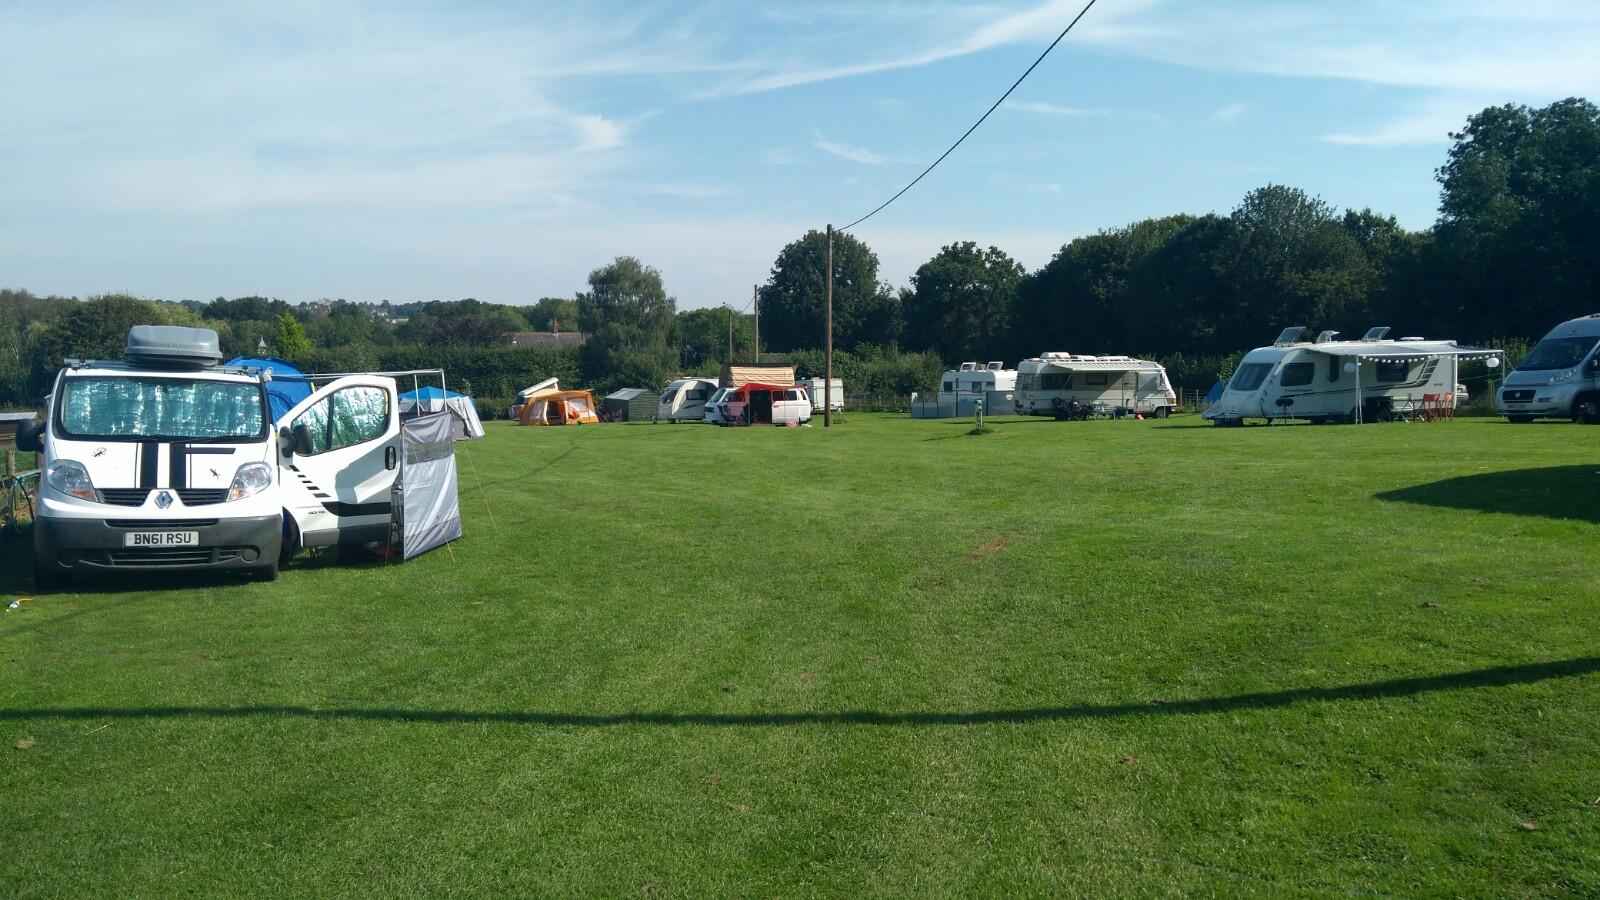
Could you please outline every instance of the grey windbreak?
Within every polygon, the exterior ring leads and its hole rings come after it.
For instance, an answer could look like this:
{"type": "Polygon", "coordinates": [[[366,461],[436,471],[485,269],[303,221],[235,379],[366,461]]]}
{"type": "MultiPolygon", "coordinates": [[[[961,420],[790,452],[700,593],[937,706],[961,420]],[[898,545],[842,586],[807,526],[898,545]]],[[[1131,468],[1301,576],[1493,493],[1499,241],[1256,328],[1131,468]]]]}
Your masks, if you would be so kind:
{"type": "Polygon", "coordinates": [[[59,425],[68,437],[112,439],[215,440],[255,438],[265,433],[265,400],[260,384],[198,379],[94,376],[64,378],[59,401],[59,425]]]}

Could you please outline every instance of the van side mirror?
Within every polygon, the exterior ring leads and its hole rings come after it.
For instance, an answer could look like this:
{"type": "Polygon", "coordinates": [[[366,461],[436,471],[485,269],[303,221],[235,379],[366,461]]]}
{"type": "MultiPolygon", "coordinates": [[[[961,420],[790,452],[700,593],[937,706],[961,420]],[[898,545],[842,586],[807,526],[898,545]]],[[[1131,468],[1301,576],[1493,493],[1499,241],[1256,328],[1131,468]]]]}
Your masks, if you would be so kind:
{"type": "Polygon", "coordinates": [[[43,437],[45,430],[45,423],[36,420],[24,422],[18,425],[15,436],[15,444],[18,449],[27,452],[43,452],[43,437]]]}
{"type": "Polygon", "coordinates": [[[281,451],[286,454],[294,454],[297,448],[297,441],[294,432],[287,426],[281,426],[278,431],[278,438],[281,451]]]}
{"type": "Polygon", "coordinates": [[[295,453],[302,455],[311,455],[316,445],[309,426],[303,423],[298,423],[292,426],[292,434],[295,444],[295,453]]]}

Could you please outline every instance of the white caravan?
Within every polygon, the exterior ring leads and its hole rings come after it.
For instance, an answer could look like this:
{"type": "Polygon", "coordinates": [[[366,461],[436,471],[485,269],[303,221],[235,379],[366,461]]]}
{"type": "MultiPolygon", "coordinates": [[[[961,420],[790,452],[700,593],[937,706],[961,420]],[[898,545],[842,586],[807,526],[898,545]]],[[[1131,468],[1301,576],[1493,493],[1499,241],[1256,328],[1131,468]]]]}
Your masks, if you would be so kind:
{"type": "Polygon", "coordinates": [[[1252,350],[1243,357],[1220,398],[1202,414],[1219,426],[1240,425],[1246,419],[1304,419],[1315,423],[1380,421],[1426,414],[1430,410],[1454,410],[1459,360],[1484,358],[1491,368],[1499,365],[1500,350],[1458,346],[1454,341],[1407,337],[1396,340],[1386,338],[1388,327],[1372,327],[1360,341],[1335,341],[1338,332],[1324,331],[1313,341],[1303,341],[1305,327],[1286,328],[1273,345],[1252,350]]]}
{"type": "Polygon", "coordinates": [[[682,421],[700,422],[704,419],[706,403],[720,387],[714,379],[685,378],[672,381],[661,395],[658,406],[657,420],[675,423],[682,421]]]}
{"type": "Polygon", "coordinates": [[[298,546],[364,543],[387,539],[391,520],[391,492],[397,477],[400,429],[394,378],[362,375],[336,378],[272,422],[265,388],[271,374],[254,368],[222,367],[214,330],[138,325],[130,331],[125,363],[69,361],[56,377],[43,422],[19,435],[19,446],[41,452],[42,481],[33,533],[37,579],[42,587],[74,570],[245,569],[267,579],[276,578],[280,557],[298,546]]]}
{"type": "Polygon", "coordinates": [[[1589,424],[1600,423],[1600,353],[1596,352],[1600,339],[1600,313],[1565,322],[1550,331],[1508,374],[1495,396],[1495,408],[1512,423],[1526,423],[1538,418],[1566,418],[1589,424]]]}
{"type": "Polygon", "coordinates": [[[1156,362],[1123,356],[1076,355],[1063,352],[1051,352],[1018,363],[1014,408],[1021,415],[1050,415],[1060,418],[1079,418],[1094,414],[1140,414],[1164,418],[1176,408],[1177,398],[1163,366],[1156,362]]]}
{"type": "MultiPolygon", "coordinates": [[[[795,384],[805,389],[811,400],[814,412],[822,411],[825,403],[829,402],[826,392],[827,380],[820,377],[796,379],[795,384]]],[[[831,380],[832,386],[831,405],[835,412],[843,412],[845,405],[844,384],[841,378],[835,378],[831,380]]]]}
{"type": "Polygon", "coordinates": [[[975,362],[963,362],[958,369],[946,371],[941,378],[938,405],[941,415],[960,417],[972,414],[976,402],[982,401],[987,414],[1009,414],[1014,408],[1018,371],[1005,369],[1003,361],[991,361],[986,364],[975,362]]]}

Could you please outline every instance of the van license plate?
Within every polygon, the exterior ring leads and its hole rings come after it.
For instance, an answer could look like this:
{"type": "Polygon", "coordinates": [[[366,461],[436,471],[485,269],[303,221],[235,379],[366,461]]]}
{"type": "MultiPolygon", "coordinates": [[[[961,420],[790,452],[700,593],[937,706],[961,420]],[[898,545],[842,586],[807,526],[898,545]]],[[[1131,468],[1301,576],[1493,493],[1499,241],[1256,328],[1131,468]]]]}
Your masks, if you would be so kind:
{"type": "Polygon", "coordinates": [[[182,547],[198,545],[198,531],[144,531],[127,533],[124,537],[124,547],[182,547]]]}

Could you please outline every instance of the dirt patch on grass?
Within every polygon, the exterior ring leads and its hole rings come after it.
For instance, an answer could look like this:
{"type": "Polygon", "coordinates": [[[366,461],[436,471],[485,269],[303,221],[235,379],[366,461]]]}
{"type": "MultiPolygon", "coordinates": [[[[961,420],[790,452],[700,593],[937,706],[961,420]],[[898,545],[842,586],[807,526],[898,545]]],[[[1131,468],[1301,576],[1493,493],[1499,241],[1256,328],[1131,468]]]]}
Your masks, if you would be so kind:
{"type": "Polygon", "coordinates": [[[966,560],[966,564],[972,564],[978,560],[998,553],[1007,547],[1012,540],[1011,534],[1002,533],[982,545],[969,554],[966,560]]]}

